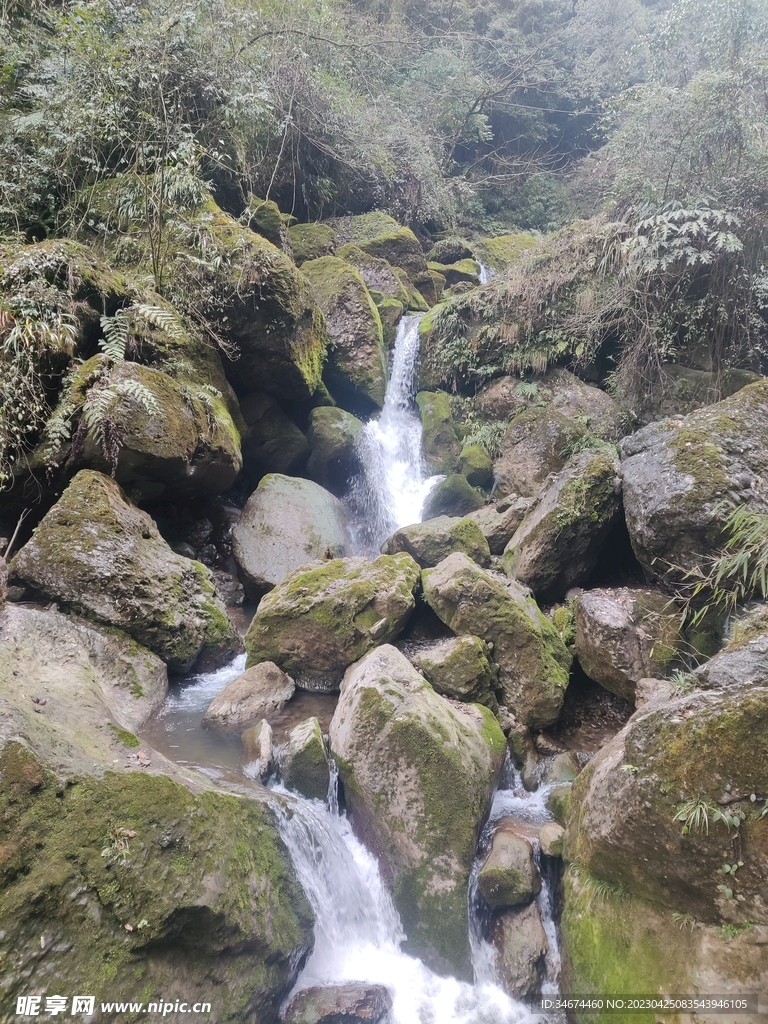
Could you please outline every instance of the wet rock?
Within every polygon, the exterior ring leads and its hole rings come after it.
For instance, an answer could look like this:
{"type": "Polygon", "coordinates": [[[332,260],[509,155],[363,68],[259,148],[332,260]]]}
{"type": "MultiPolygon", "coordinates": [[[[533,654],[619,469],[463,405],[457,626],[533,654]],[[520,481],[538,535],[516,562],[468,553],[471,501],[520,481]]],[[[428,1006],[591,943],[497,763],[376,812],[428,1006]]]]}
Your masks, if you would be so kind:
{"type": "Polygon", "coordinates": [[[620,478],[618,461],[602,452],[587,450],[572,457],[563,469],[544,490],[537,504],[530,510],[505,549],[503,563],[507,574],[531,587],[539,599],[549,601],[561,598],[571,586],[585,581],[596,564],[599,552],[620,510],[620,478]]]}
{"type": "Polygon", "coordinates": [[[396,340],[399,323],[405,312],[405,307],[403,303],[395,299],[387,298],[381,298],[377,303],[377,307],[381,318],[384,342],[388,349],[393,349],[396,340]]]}
{"type": "Polygon", "coordinates": [[[490,562],[490,550],[479,526],[469,518],[459,518],[447,516],[441,516],[421,523],[401,528],[384,543],[382,550],[388,554],[394,554],[400,551],[405,551],[413,557],[421,567],[433,567],[454,551],[461,551],[478,564],[486,567],[490,562]]]}
{"type": "Polygon", "coordinates": [[[576,654],[586,674],[607,689],[633,702],[638,680],[663,673],[680,653],[683,646],[679,608],[673,600],[660,592],[644,588],[617,588],[613,589],[598,589],[582,593],[576,600],[576,654]]]}
{"type": "Polygon", "coordinates": [[[551,765],[545,776],[544,781],[545,785],[553,784],[558,785],[566,783],[572,783],[581,770],[581,766],[575,751],[563,751],[555,756],[551,765]]]}
{"type": "Polygon", "coordinates": [[[501,985],[508,994],[519,999],[532,998],[539,989],[545,970],[545,956],[549,948],[542,922],[538,904],[534,902],[522,908],[505,910],[495,920],[491,935],[491,941],[497,950],[498,958],[497,962],[501,985]]]}
{"type": "Polygon", "coordinates": [[[702,556],[717,550],[723,539],[723,528],[730,509],[742,504],[759,511],[768,511],[768,378],[764,378],[723,401],[694,412],[682,419],[670,419],[649,425],[623,441],[620,446],[624,484],[624,506],[628,530],[636,556],[648,575],[676,583],[684,582],[686,571],[701,564],[702,556]]]}
{"type": "Polygon", "coordinates": [[[267,473],[295,474],[303,468],[309,455],[310,448],[305,436],[282,409],[275,398],[262,392],[256,392],[241,400],[241,412],[248,429],[242,445],[244,467],[255,480],[267,473]]]}
{"type": "Polygon", "coordinates": [[[274,768],[273,737],[272,728],[266,720],[262,720],[244,730],[241,736],[241,741],[247,766],[246,775],[252,773],[263,781],[267,781],[274,768]]]}
{"type": "Polygon", "coordinates": [[[424,958],[433,968],[462,977],[471,977],[467,929],[467,887],[479,832],[486,815],[505,752],[504,736],[491,712],[479,705],[454,704],[440,697],[399,651],[388,645],[372,652],[346,672],[330,730],[330,745],[337,762],[355,827],[381,860],[385,877],[391,879],[393,897],[409,939],[407,948],[424,958]]]}
{"type": "Polygon", "coordinates": [[[243,586],[237,578],[222,570],[212,569],[212,574],[217,593],[224,604],[228,607],[239,607],[244,603],[245,595],[243,586]]]}
{"type": "Polygon", "coordinates": [[[326,750],[319,721],[315,716],[300,723],[291,730],[285,742],[278,751],[278,763],[281,779],[287,788],[297,791],[307,798],[325,801],[328,793],[330,778],[330,772],[326,750]]]}
{"type": "Polygon", "coordinates": [[[309,422],[308,439],[311,451],[307,467],[307,474],[323,487],[340,496],[347,490],[350,479],[360,468],[357,446],[364,425],[353,415],[341,409],[332,407],[319,407],[311,411],[309,422]]]}
{"type": "Polygon", "coordinates": [[[476,510],[483,505],[483,499],[479,492],[470,486],[466,478],[460,474],[453,474],[448,476],[433,489],[427,498],[422,509],[422,514],[425,519],[431,519],[440,516],[465,517],[471,512],[476,510]]]}
{"type": "Polygon", "coordinates": [[[175,554],[162,539],[152,518],[130,504],[116,482],[95,471],[83,470],[76,475],[56,505],[46,514],[33,536],[10,563],[13,576],[50,598],[95,621],[124,630],[164,660],[173,672],[186,672],[195,664],[220,665],[241,648],[240,640],[218,597],[210,571],[200,564],[175,554]]]}
{"type": "Polygon", "coordinates": [[[486,487],[490,485],[493,479],[493,462],[487,451],[482,445],[475,444],[462,448],[457,465],[457,469],[460,474],[466,477],[468,482],[474,487],[486,487]]]}
{"type": "Polygon", "coordinates": [[[467,514],[467,517],[477,522],[486,538],[492,555],[501,555],[514,534],[522,522],[534,502],[533,498],[515,498],[502,512],[499,505],[489,505],[467,514]]]}
{"type": "Polygon", "coordinates": [[[281,1018],[286,1024],[385,1024],[392,1006],[392,999],[388,989],[384,986],[361,983],[351,983],[340,986],[327,986],[305,989],[296,995],[281,1018]]]}
{"type": "Polygon", "coordinates": [[[210,704],[202,719],[203,727],[226,731],[242,731],[265,716],[280,710],[292,699],[295,689],[295,682],[272,662],[264,661],[248,669],[234,680],[226,685],[210,704]]]}
{"type": "Polygon", "coordinates": [[[291,572],[301,566],[318,559],[343,556],[349,543],[344,509],[338,499],[314,482],[271,473],[262,479],[257,489],[249,498],[238,523],[233,530],[233,553],[247,584],[255,593],[264,592],[279,583],[291,572]]]}
{"type": "Polygon", "coordinates": [[[496,673],[490,662],[487,645],[478,637],[466,635],[442,641],[414,655],[410,660],[424,675],[437,692],[454,700],[481,703],[495,711],[498,705],[494,692],[496,681],[496,673]]]}
{"type": "Polygon", "coordinates": [[[572,784],[563,784],[552,789],[548,795],[547,800],[547,808],[560,825],[565,825],[568,819],[572,796],[572,784]]]}
{"type": "Polygon", "coordinates": [[[455,469],[461,451],[461,447],[453,423],[449,396],[443,391],[421,391],[415,396],[422,423],[422,451],[430,473],[435,474],[451,474],[455,469]]]}
{"type": "Polygon", "coordinates": [[[392,556],[380,556],[371,562],[363,558],[338,559],[305,567],[291,574],[261,601],[245,639],[250,665],[266,660],[273,661],[289,672],[303,689],[332,689],[337,686],[345,669],[379,644],[388,642],[398,636],[415,607],[415,592],[419,582],[419,568],[409,555],[402,553],[392,556]]]}
{"type": "Polygon", "coordinates": [[[554,822],[549,822],[541,827],[539,834],[539,841],[542,853],[546,856],[553,857],[562,857],[565,830],[562,826],[554,822]]]}
{"type": "Polygon", "coordinates": [[[533,858],[533,851],[529,841],[514,831],[514,826],[500,827],[494,835],[490,851],[478,875],[478,888],[486,903],[495,910],[530,902],[541,890],[541,880],[533,858]]]}
{"type": "Polygon", "coordinates": [[[380,317],[361,275],[353,266],[336,257],[327,256],[302,264],[302,272],[310,282],[315,298],[324,314],[330,340],[328,361],[323,376],[330,391],[344,406],[362,413],[369,413],[383,404],[387,375],[387,365],[380,317]]]}
{"type": "Polygon", "coordinates": [[[497,576],[482,569],[460,552],[449,556],[434,569],[422,572],[425,599],[440,618],[458,635],[471,634],[493,644],[492,659],[498,670],[499,683],[504,695],[504,703],[512,714],[526,726],[540,728],[555,721],[562,707],[571,661],[571,656],[551,623],[545,618],[525,590],[513,581],[505,583],[497,576]]]}

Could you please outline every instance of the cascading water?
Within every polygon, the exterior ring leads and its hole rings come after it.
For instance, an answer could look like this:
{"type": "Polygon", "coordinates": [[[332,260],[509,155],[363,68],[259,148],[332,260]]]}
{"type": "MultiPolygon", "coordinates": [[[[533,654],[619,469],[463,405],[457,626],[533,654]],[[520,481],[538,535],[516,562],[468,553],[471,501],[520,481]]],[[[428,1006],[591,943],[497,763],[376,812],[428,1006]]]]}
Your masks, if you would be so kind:
{"type": "Polygon", "coordinates": [[[481,285],[487,284],[491,280],[494,275],[491,269],[481,262],[479,262],[480,270],[479,277],[479,281],[481,285]]]}
{"type": "Polygon", "coordinates": [[[400,951],[404,936],[400,920],[381,877],[376,860],[355,837],[345,816],[334,814],[318,801],[307,801],[277,786],[275,804],[280,831],[316,917],[314,949],[292,993],[311,986],[362,982],[388,986],[393,998],[392,1024],[519,1024],[541,1020],[525,1006],[509,998],[500,988],[487,979],[473,985],[433,974],[421,961],[400,951]]]}
{"type": "Polygon", "coordinates": [[[441,476],[427,476],[421,450],[422,428],[420,419],[414,407],[415,378],[419,355],[419,316],[406,316],[400,321],[394,348],[392,366],[381,414],[365,425],[358,448],[362,471],[352,483],[348,500],[354,510],[357,523],[357,546],[362,552],[377,553],[381,543],[399,527],[419,522],[424,501],[441,476]]]}

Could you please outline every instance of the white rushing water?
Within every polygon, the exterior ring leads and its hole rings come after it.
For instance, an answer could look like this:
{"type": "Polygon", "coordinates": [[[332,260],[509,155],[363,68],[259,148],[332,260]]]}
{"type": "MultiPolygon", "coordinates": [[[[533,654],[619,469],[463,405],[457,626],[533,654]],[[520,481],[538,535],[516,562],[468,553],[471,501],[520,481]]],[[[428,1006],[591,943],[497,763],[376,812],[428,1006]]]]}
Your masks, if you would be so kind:
{"type": "Polygon", "coordinates": [[[345,816],[333,813],[318,801],[308,801],[277,787],[274,792],[281,797],[276,803],[280,831],[316,917],[314,949],[292,993],[312,986],[362,982],[388,986],[393,998],[392,1024],[519,1024],[542,1020],[524,1005],[511,999],[492,981],[480,981],[474,985],[434,974],[417,958],[400,951],[405,938],[397,911],[383,882],[376,859],[355,837],[345,816]]]}
{"type": "Polygon", "coordinates": [[[377,554],[380,544],[399,527],[420,522],[425,499],[442,476],[427,476],[421,449],[422,425],[414,404],[416,370],[419,357],[419,316],[406,316],[400,321],[394,348],[392,366],[381,414],[366,424],[359,445],[362,472],[352,485],[350,499],[356,509],[360,524],[358,546],[363,551],[377,554]]]}
{"type": "Polygon", "coordinates": [[[479,280],[481,285],[487,284],[491,280],[495,273],[488,267],[480,261],[478,261],[480,267],[479,280]]]}

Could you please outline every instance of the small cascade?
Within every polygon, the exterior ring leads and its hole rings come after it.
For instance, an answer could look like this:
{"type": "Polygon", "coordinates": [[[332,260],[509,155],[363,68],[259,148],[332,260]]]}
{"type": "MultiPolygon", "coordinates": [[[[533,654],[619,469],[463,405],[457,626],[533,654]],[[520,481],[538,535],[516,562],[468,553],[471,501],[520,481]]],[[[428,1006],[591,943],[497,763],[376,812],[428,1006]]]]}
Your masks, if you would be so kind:
{"type": "Polygon", "coordinates": [[[400,322],[395,343],[391,370],[381,414],[366,424],[358,447],[362,471],[352,483],[347,500],[357,524],[356,546],[361,553],[377,554],[381,543],[399,527],[419,522],[424,501],[441,476],[427,476],[421,450],[422,425],[414,406],[417,364],[419,356],[419,316],[406,316],[400,322]]]}
{"type": "Polygon", "coordinates": [[[405,938],[398,915],[382,879],[376,859],[355,837],[345,816],[333,813],[320,802],[303,799],[279,787],[274,787],[275,805],[280,831],[316,917],[314,948],[292,993],[311,986],[361,982],[388,986],[393,998],[392,1024],[526,1024],[540,1019],[524,1005],[509,998],[498,986],[479,978],[475,985],[436,975],[419,960],[400,951],[405,938]]]}
{"type": "Polygon", "coordinates": [[[481,261],[478,261],[480,267],[479,280],[481,285],[487,284],[491,280],[495,273],[481,261]]]}
{"type": "Polygon", "coordinates": [[[545,960],[546,971],[541,991],[542,996],[559,995],[559,983],[561,968],[560,940],[555,916],[554,895],[554,881],[552,864],[542,861],[541,849],[537,839],[534,848],[534,859],[541,878],[542,888],[537,898],[542,922],[548,944],[548,950],[545,960]]]}

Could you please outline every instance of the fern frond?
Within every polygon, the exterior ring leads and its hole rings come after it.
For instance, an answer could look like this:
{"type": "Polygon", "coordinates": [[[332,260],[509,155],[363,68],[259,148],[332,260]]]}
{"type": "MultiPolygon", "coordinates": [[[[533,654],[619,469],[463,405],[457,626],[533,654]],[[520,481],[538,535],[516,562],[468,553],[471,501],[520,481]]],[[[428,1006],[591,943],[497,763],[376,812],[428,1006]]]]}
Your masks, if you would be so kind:
{"type": "Polygon", "coordinates": [[[99,342],[99,347],[111,362],[120,362],[124,360],[129,338],[129,323],[125,310],[118,309],[113,317],[102,316],[100,321],[104,337],[99,342]]]}
{"type": "Polygon", "coordinates": [[[147,323],[163,331],[171,337],[177,340],[183,340],[186,336],[186,332],[182,323],[174,312],[166,308],[139,303],[135,303],[128,310],[147,323]]]}

